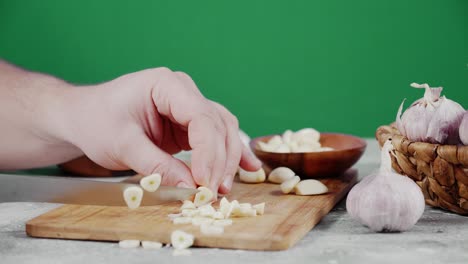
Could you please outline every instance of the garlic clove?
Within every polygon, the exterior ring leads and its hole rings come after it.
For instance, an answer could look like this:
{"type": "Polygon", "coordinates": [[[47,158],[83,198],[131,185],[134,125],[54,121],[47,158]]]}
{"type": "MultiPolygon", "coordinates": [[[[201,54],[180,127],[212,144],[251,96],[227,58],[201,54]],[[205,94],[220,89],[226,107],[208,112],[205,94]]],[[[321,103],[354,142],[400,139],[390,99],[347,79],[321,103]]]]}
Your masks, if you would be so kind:
{"type": "Polygon", "coordinates": [[[201,186],[202,187],[198,187],[199,192],[195,195],[194,201],[194,205],[197,207],[199,207],[201,206],[209,203],[212,202],[214,196],[211,190],[208,188],[201,186]]]}
{"type": "Polygon", "coordinates": [[[119,241],[119,247],[122,248],[130,249],[131,248],[138,248],[140,245],[140,241],[138,240],[121,240],[123,241],[119,241]]]}
{"type": "Polygon", "coordinates": [[[297,131],[292,135],[292,139],[300,142],[302,141],[315,142],[319,142],[320,138],[320,134],[316,129],[310,128],[304,128],[302,129],[297,131]]]}
{"type": "Polygon", "coordinates": [[[149,192],[154,192],[159,188],[162,179],[160,174],[156,173],[145,177],[140,180],[140,184],[143,189],[149,192]]]}
{"type": "Polygon", "coordinates": [[[141,203],[143,195],[143,191],[140,187],[136,186],[132,186],[126,188],[123,193],[124,200],[129,208],[131,209],[135,209],[139,207],[141,203]]]}
{"type": "Polygon", "coordinates": [[[262,168],[257,171],[252,172],[243,170],[244,169],[239,169],[239,178],[242,182],[249,183],[259,183],[264,182],[266,178],[265,172],[262,168]]]}
{"type": "Polygon", "coordinates": [[[230,204],[230,203],[226,197],[223,197],[220,201],[220,208],[224,206],[226,206],[230,204]]]}
{"type": "Polygon", "coordinates": [[[189,209],[196,209],[196,207],[193,202],[189,200],[185,200],[184,202],[183,200],[183,204],[180,208],[180,210],[189,209]]]}
{"type": "Polygon", "coordinates": [[[281,136],[276,135],[271,138],[270,139],[267,144],[274,149],[275,148],[282,144],[283,142],[283,140],[281,136]]]}
{"type": "Polygon", "coordinates": [[[270,182],[280,184],[289,179],[293,178],[295,175],[294,170],[293,172],[290,168],[284,167],[278,167],[271,171],[268,177],[268,179],[270,182]]]}
{"type": "Polygon", "coordinates": [[[278,146],[273,146],[263,142],[259,141],[257,144],[259,149],[266,152],[270,152],[274,151],[274,149],[278,146]]]}
{"type": "Polygon", "coordinates": [[[264,213],[265,207],[265,203],[263,202],[264,203],[260,203],[252,206],[253,209],[255,209],[257,214],[259,215],[263,215],[264,213]]]}
{"type": "Polygon", "coordinates": [[[291,152],[291,151],[288,145],[284,143],[284,144],[279,145],[279,146],[272,151],[269,152],[278,153],[287,153],[291,152]]]}
{"type": "Polygon", "coordinates": [[[316,195],[326,193],[328,192],[328,188],[321,182],[317,180],[311,179],[307,180],[300,181],[294,188],[294,191],[296,195],[316,195]]]}
{"type": "Polygon", "coordinates": [[[282,138],[282,142],[285,144],[289,144],[292,138],[293,134],[293,133],[291,130],[287,130],[283,133],[282,138]]]}
{"type": "Polygon", "coordinates": [[[296,185],[297,184],[300,182],[300,177],[298,176],[294,176],[294,177],[282,183],[280,186],[281,191],[285,194],[287,194],[291,192],[296,185]]]}
{"type": "Polygon", "coordinates": [[[142,241],[141,244],[144,249],[161,249],[162,247],[162,243],[153,241],[142,241]]]}
{"type": "Polygon", "coordinates": [[[172,232],[171,237],[171,242],[172,246],[176,249],[184,249],[188,248],[192,246],[194,242],[194,236],[190,234],[180,230],[176,230],[172,232]]]}

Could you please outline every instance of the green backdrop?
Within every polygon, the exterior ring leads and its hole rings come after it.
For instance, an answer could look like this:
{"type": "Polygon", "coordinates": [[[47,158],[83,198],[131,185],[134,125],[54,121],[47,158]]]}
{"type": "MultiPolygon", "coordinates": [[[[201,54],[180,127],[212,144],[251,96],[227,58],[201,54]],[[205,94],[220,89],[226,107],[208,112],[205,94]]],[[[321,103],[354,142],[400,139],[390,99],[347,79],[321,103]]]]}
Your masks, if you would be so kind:
{"type": "Polygon", "coordinates": [[[445,94],[468,108],[468,0],[372,0],[340,1],[334,0],[238,1],[173,1],[88,0],[74,1],[47,0],[15,1],[0,0],[0,57],[27,68],[52,74],[71,82],[82,84],[100,82],[114,78],[122,74],[150,67],[164,66],[189,73],[206,96],[225,105],[239,118],[242,128],[253,136],[280,132],[288,128],[314,127],[323,131],[337,131],[371,137],[378,126],[392,121],[403,98],[407,98],[411,101],[422,95],[422,91],[410,88],[409,82],[422,82],[445,87],[445,94]]]}

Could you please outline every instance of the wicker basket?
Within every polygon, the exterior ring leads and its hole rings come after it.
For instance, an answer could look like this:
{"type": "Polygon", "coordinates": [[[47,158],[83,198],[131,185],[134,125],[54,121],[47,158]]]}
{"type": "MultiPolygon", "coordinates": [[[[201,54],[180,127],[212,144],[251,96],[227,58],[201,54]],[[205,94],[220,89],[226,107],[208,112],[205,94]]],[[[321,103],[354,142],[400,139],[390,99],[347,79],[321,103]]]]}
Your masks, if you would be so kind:
{"type": "Polygon", "coordinates": [[[421,142],[411,142],[405,136],[404,138],[393,125],[390,126],[381,126],[376,130],[376,137],[381,147],[387,139],[391,138],[395,150],[392,156],[392,166],[397,172],[408,176],[416,182],[421,188],[425,197],[426,204],[433,206],[442,208],[463,215],[468,215],[468,146],[445,145],[433,144],[421,142]]]}

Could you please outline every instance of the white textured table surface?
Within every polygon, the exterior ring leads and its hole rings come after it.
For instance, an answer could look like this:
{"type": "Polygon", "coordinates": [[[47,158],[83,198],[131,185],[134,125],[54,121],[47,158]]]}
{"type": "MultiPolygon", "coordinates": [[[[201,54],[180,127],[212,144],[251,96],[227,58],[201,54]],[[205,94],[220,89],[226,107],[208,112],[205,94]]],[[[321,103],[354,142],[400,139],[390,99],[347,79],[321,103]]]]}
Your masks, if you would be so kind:
{"type": "MultiPolygon", "coordinates": [[[[350,218],[346,212],[343,200],[339,205],[316,226],[306,237],[290,250],[278,252],[261,252],[196,248],[192,250],[192,256],[172,257],[172,249],[151,250],[135,249],[120,249],[116,243],[81,241],[71,241],[48,239],[40,239],[27,237],[24,230],[24,224],[28,220],[58,206],[53,204],[27,203],[0,203],[0,264],[13,263],[77,263],[81,264],[106,263],[217,263],[257,263],[261,262],[276,263],[354,263],[358,264],[367,263],[468,263],[468,218],[440,210],[427,207],[423,216],[413,229],[408,232],[387,234],[373,233],[350,218]]],[[[378,148],[375,140],[370,140],[366,153],[356,166],[361,177],[367,175],[378,166],[378,148]]]]}

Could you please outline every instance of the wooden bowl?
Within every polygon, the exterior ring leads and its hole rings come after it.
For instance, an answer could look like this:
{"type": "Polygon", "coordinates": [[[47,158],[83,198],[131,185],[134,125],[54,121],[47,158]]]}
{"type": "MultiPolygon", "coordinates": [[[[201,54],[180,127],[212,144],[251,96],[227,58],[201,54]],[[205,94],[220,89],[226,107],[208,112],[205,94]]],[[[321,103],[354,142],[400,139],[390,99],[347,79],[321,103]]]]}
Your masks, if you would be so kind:
{"type": "Polygon", "coordinates": [[[273,135],[259,137],[250,141],[250,146],[255,154],[266,166],[268,170],[278,167],[287,167],[291,169],[299,176],[307,178],[318,178],[323,177],[338,176],[354,165],[364,153],[366,147],[366,143],[363,139],[350,135],[335,133],[321,133],[320,142],[323,147],[330,147],[335,149],[331,151],[299,153],[278,153],[266,152],[259,149],[257,142],[261,141],[266,143],[273,135]]]}

